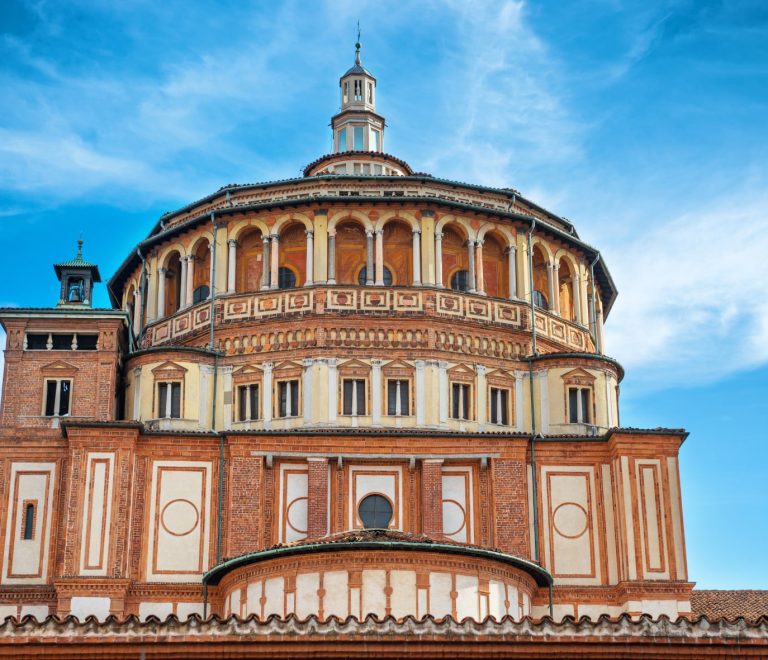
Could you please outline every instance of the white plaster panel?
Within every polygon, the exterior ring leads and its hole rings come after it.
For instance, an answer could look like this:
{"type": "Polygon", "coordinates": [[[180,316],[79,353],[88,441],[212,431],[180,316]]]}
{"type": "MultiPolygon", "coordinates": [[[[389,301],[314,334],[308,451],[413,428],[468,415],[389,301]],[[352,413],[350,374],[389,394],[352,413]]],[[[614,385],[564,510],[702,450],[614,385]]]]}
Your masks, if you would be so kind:
{"type": "Polygon", "coordinates": [[[0,605],[0,620],[3,620],[8,617],[17,617],[18,613],[18,607],[15,605],[0,605]]]}
{"type": "Polygon", "coordinates": [[[667,462],[668,480],[671,500],[670,505],[673,533],[673,540],[675,557],[676,573],[676,579],[681,580],[687,580],[687,570],[683,539],[684,537],[681,505],[680,490],[678,477],[677,460],[673,457],[668,457],[667,462]]]}
{"type": "Polygon", "coordinates": [[[618,583],[618,574],[616,540],[616,535],[613,500],[613,491],[610,465],[606,464],[601,466],[603,498],[603,509],[605,517],[606,540],[607,546],[608,580],[610,585],[618,583]]]}
{"type": "Polygon", "coordinates": [[[489,615],[497,620],[499,620],[506,615],[506,609],[505,604],[506,596],[506,592],[504,583],[493,580],[492,579],[489,583],[489,615]]]}
{"type": "Polygon", "coordinates": [[[325,595],[323,601],[323,609],[326,617],[333,615],[343,618],[348,617],[348,575],[347,571],[329,571],[324,574],[323,581],[323,587],[325,591],[325,595]]]}
{"type": "Polygon", "coordinates": [[[479,613],[478,592],[478,577],[472,576],[457,574],[455,577],[456,591],[457,595],[456,602],[456,609],[457,619],[460,621],[466,617],[470,617],[476,620],[480,619],[479,613]]]}
{"type": "Polygon", "coordinates": [[[38,621],[42,621],[48,617],[50,613],[49,611],[49,607],[45,605],[23,605],[20,610],[19,617],[30,616],[35,617],[38,621]]]}
{"type": "Polygon", "coordinates": [[[80,621],[84,621],[88,616],[95,616],[99,621],[103,621],[109,616],[111,600],[109,597],[89,597],[75,596],[71,598],[70,611],[71,615],[77,617],[80,621]]]}
{"type": "Polygon", "coordinates": [[[147,562],[147,580],[151,582],[182,582],[195,581],[208,567],[210,533],[211,463],[191,461],[154,461],[151,484],[151,502],[149,516],[152,531],[150,535],[147,562]]]}
{"type": "Polygon", "coordinates": [[[176,614],[179,619],[183,621],[193,615],[203,616],[204,608],[202,603],[190,602],[178,602],[176,609],[176,614]]]}
{"type": "Polygon", "coordinates": [[[386,587],[386,571],[382,570],[364,570],[362,573],[362,608],[364,617],[371,613],[376,615],[380,618],[386,616],[386,597],[384,591],[386,587]]]}
{"type": "Polygon", "coordinates": [[[143,602],[139,604],[139,616],[140,620],[145,621],[150,616],[155,616],[162,620],[164,620],[173,613],[173,603],[167,602],[163,603],[159,602],[143,602]]]}
{"type": "Polygon", "coordinates": [[[442,475],[442,494],[443,528],[445,536],[456,541],[470,543],[474,542],[474,505],[472,475],[472,468],[443,468],[442,475]]]}
{"type": "Polygon", "coordinates": [[[392,591],[390,602],[391,614],[397,618],[403,618],[408,615],[413,615],[416,611],[416,575],[415,571],[393,570],[390,573],[390,584],[392,591]]]}
{"type": "MultiPolygon", "coordinates": [[[[284,597],[284,587],[285,585],[283,577],[269,578],[264,583],[264,594],[265,600],[263,616],[266,618],[272,614],[283,616],[289,612],[285,612],[284,597]]],[[[255,611],[259,613],[260,607],[257,603],[255,611]]]]}
{"type": "Polygon", "coordinates": [[[248,583],[246,590],[246,603],[247,615],[255,614],[256,616],[261,617],[261,609],[260,600],[262,596],[263,582],[261,581],[248,583]]]}
{"type": "Polygon", "coordinates": [[[638,507],[640,511],[640,526],[641,556],[643,560],[643,576],[647,579],[669,579],[669,566],[667,558],[667,546],[665,512],[665,505],[662,489],[661,464],[659,460],[645,460],[635,462],[635,474],[638,491],[638,507]]]}
{"type": "Polygon", "coordinates": [[[289,542],[301,540],[307,537],[308,513],[308,470],[307,464],[280,464],[280,505],[278,514],[280,542],[289,542]]]}
{"type": "Polygon", "coordinates": [[[2,579],[2,584],[41,584],[47,582],[53,495],[55,488],[55,463],[20,463],[13,463],[11,467],[8,510],[12,514],[7,517],[2,579]],[[36,512],[32,539],[23,540],[24,522],[24,502],[34,503],[36,512]]]}
{"type": "Polygon", "coordinates": [[[430,590],[430,614],[438,618],[452,615],[452,602],[450,594],[452,589],[452,577],[450,573],[443,573],[433,572],[429,574],[430,590]]]}
{"type": "Polygon", "coordinates": [[[319,611],[319,598],[318,594],[319,584],[319,573],[305,573],[297,575],[296,580],[296,596],[295,613],[301,620],[319,611]]]}
{"type": "Polygon", "coordinates": [[[92,452],[87,455],[84,505],[81,526],[81,542],[80,575],[103,576],[107,575],[109,541],[111,522],[114,464],[115,454],[111,452],[102,453],[92,452]]]}

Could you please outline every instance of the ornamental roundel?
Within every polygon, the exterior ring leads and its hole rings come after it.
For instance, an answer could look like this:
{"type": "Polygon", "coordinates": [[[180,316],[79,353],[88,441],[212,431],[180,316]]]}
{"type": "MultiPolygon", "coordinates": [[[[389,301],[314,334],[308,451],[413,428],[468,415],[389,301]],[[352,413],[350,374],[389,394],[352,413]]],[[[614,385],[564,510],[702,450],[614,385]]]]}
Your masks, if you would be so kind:
{"type": "Polygon", "coordinates": [[[286,521],[289,527],[295,532],[299,534],[307,534],[308,499],[307,497],[299,497],[290,502],[286,511],[286,521]]]}
{"type": "Polygon", "coordinates": [[[575,539],[580,537],[587,531],[588,525],[588,518],[587,511],[579,504],[572,502],[567,502],[559,505],[553,512],[553,525],[558,534],[566,538],[575,539]]]}
{"type": "Polygon", "coordinates": [[[160,515],[160,521],[164,530],[174,536],[185,536],[191,533],[197,528],[199,521],[199,513],[196,506],[190,501],[186,499],[175,499],[168,502],[163,508],[160,515]]]}
{"type": "Polygon", "coordinates": [[[452,499],[447,499],[443,501],[443,516],[444,536],[451,537],[457,535],[465,529],[466,523],[466,511],[462,505],[457,501],[452,499]]]}

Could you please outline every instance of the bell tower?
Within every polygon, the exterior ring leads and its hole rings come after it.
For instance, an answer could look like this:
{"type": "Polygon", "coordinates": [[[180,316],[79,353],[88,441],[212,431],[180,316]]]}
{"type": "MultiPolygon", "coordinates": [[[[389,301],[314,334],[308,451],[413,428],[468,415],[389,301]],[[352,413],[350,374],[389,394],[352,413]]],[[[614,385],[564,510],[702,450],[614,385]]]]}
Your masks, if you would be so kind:
{"type": "Polygon", "coordinates": [[[73,260],[56,264],[54,266],[57,277],[61,284],[58,306],[87,307],[92,307],[93,285],[101,280],[97,265],[85,261],[82,254],[83,241],[79,239],[77,255],[73,260]]]}
{"type": "Polygon", "coordinates": [[[358,40],[355,46],[355,63],[340,79],[341,111],[332,118],[331,123],[333,130],[333,153],[340,153],[348,151],[360,151],[381,152],[385,149],[383,143],[385,123],[384,117],[375,113],[376,89],[376,78],[362,66],[360,54],[361,46],[358,33],[358,40]]]}

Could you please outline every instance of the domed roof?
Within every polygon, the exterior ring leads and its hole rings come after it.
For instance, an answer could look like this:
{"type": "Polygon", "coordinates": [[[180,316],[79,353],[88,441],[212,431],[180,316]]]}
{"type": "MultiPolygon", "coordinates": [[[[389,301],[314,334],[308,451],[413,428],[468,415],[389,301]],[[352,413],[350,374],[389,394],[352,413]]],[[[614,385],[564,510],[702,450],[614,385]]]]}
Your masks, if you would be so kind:
{"type": "Polygon", "coordinates": [[[355,55],[355,64],[342,75],[341,79],[351,75],[365,75],[375,80],[375,77],[367,69],[362,66],[360,58],[360,53],[361,45],[359,41],[355,45],[356,50],[355,55]]]}

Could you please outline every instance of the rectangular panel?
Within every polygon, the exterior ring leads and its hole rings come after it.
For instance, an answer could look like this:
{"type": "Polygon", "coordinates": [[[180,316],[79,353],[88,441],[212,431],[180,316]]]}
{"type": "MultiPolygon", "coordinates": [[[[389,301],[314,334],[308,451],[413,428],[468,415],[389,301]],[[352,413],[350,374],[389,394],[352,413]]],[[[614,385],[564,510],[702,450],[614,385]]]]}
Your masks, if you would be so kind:
{"type": "Polygon", "coordinates": [[[7,519],[2,580],[3,584],[43,584],[47,579],[55,469],[55,463],[14,463],[11,468],[8,510],[10,514],[7,519]],[[30,515],[27,515],[27,509],[31,505],[30,515]],[[29,532],[25,533],[28,524],[29,532]]]}
{"type": "Polygon", "coordinates": [[[598,524],[595,503],[595,482],[593,467],[543,467],[544,487],[544,551],[549,570],[563,583],[576,584],[599,584],[601,580],[599,565],[599,551],[597,534],[598,524]]]}
{"type": "Polygon", "coordinates": [[[111,514],[113,469],[114,453],[90,453],[87,458],[86,477],[82,521],[80,571],[81,575],[106,575],[107,568],[111,514]]]}
{"type": "Polygon", "coordinates": [[[350,492],[348,518],[350,528],[362,528],[362,523],[357,514],[357,507],[359,503],[366,495],[375,493],[385,496],[393,506],[393,518],[390,528],[403,529],[402,475],[402,468],[387,466],[351,466],[349,471],[350,479],[350,492]]]}
{"type": "Polygon", "coordinates": [[[636,476],[638,492],[638,508],[640,513],[643,566],[645,577],[655,579],[667,577],[668,569],[666,559],[666,535],[663,500],[661,490],[662,486],[659,461],[636,462],[636,476]]]}
{"type": "Polygon", "coordinates": [[[437,293],[436,298],[437,313],[455,316],[463,316],[463,300],[460,296],[443,293],[437,293]]]}
{"type": "Polygon", "coordinates": [[[472,482],[472,468],[442,468],[442,489],[443,533],[446,537],[459,542],[474,543],[474,502],[472,482]]]}
{"type": "Polygon", "coordinates": [[[255,318],[262,317],[281,313],[282,309],[283,295],[276,293],[272,293],[270,294],[262,294],[254,299],[255,306],[254,313],[255,318]]]}
{"type": "Polygon", "coordinates": [[[496,302],[494,305],[494,322],[520,327],[521,323],[520,307],[516,305],[513,305],[496,302]]]}
{"type": "Polygon", "coordinates": [[[234,300],[230,299],[225,300],[224,311],[224,320],[240,320],[249,318],[251,314],[251,298],[239,298],[234,300]]]}
{"type": "Polygon", "coordinates": [[[394,309],[397,311],[421,311],[423,307],[421,292],[413,291],[415,292],[395,290],[394,293],[394,309]]]}
{"type": "Polygon", "coordinates": [[[390,308],[390,291],[382,288],[375,288],[371,290],[362,290],[361,309],[366,310],[374,310],[385,311],[390,308]]]}
{"type": "Polygon", "coordinates": [[[279,527],[279,542],[288,542],[300,540],[307,537],[307,530],[308,474],[308,468],[306,464],[280,464],[280,484],[278,521],[279,527]]]}
{"type": "Polygon", "coordinates": [[[348,309],[356,309],[357,303],[357,292],[354,290],[349,290],[329,289],[327,294],[326,305],[327,309],[341,310],[348,309]]]}
{"type": "Polygon", "coordinates": [[[177,582],[196,580],[208,566],[210,521],[209,508],[211,488],[210,480],[211,464],[206,462],[156,461],[153,466],[153,473],[151,485],[151,502],[149,519],[150,535],[147,562],[147,580],[177,582]]]}

